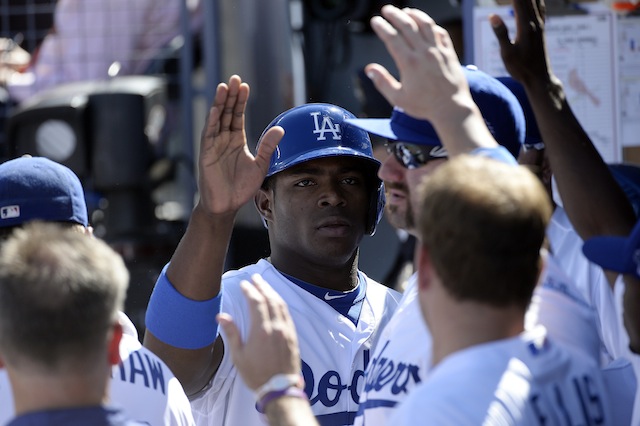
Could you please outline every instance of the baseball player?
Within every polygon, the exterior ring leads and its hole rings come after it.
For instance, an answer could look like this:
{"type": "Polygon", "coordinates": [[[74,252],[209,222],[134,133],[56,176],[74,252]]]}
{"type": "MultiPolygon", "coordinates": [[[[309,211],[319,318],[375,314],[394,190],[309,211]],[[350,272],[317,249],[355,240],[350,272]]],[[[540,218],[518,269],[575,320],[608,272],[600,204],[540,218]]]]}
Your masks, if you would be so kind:
{"type": "MultiPolygon", "coordinates": [[[[640,358],[629,350],[627,333],[622,322],[622,298],[623,286],[616,283],[617,273],[605,272],[599,266],[589,262],[581,252],[583,241],[598,235],[628,235],[636,220],[632,206],[582,127],[572,112],[562,85],[550,68],[545,49],[543,4],[538,1],[514,1],[518,29],[515,40],[511,41],[504,23],[496,16],[491,16],[490,20],[500,44],[502,57],[510,74],[523,83],[537,120],[545,147],[545,153],[554,176],[553,195],[556,206],[547,233],[550,247],[563,270],[573,279],[574,288],[597,314],[597,325],[603,351],[602,358],[605,369],[625,363],[640,364],[640,358]]],[[[640,398],[633,406],[632,424],[640,424],[640,398]]],[[[633,397],[633,392],[626,391],[625,398],[615,398],[616,411],[622,410],[626,400],[633,397]]],[[[615,389],[620,389],[632,374],[625,374],[615,389]]]]}
{"type": "Polygon", "coordinates": [[[119,344],[124,330],[118,321],[118,309],[123,309],[129,278],[123,259],[102,240],[86,237],[64,225],[33,222],[17,230],[4,242],[0,251],[0,364],[7,372],[14,394],[15,416],[6,426],[35,425],[65,425],[78,424],[135,426],[147,424],[129,420],[121,409],[108,405],[108,385],[111,368],[119,362],[119,344]]]}
{"type": "MultiPolygon", "coordinates": [[[[17,227],[34,220],[68,223],[82,232],[90,234],[85,200],[82,186],[77,176],[67,167],[42,157],[22,157],[0,164],[0,235],[7,236],[17,227]]],[[[190,425],[194,423],[189,402],[180,383],[162,360],[141,345],[134,325],[124,313],[120,311],[119,319],[124,331],[119,347],[121,362],[113,367],[109,393],[112,404],[123,408],[129,418],[155,425],[190,425]]],[[[0,369],[0,425],[4,423],[14,415],[13,396],[5,370],[0,369]]]]}
{"type": "Polygon", "coordinates": [[[477,156],[458,156],[436,171],[419,187],[420,198],[417,205],[420,242],[417,255],[419,302],[433,340],[432,359],[433,367],[426,381],[412,392],[391,417],[390,425],[414,425],[416,418],[424,418],[435,424],[475,425],[480,424],[615,424],[607,388],[596,361],[586,354],[556,343],[547,337],[544,328],[523,333],[524,315],[539,277],[542,264],[540,253],[552,209],[546,192],[538,179],[528,170],[477,156]]]}
{"type": "MultiPolygon", "coordinates": [[[[392,155],[382,165],[379,174],[384,181],[387,192],[387,218],[396,226],[415,232],[413,216],[410,207],[412,190],[425,174],[430,174],[444,162],[443,158],[453,154],[451,145],[459,152],[495,155],[485,148],[487,137],[481,136],[460,150],[462,137],[448,138],[448,131],[456,133],[456,129],[443,128],[442,124],[461,125],[450,117],[439,117],[437,134],[429,122],[418,120],[396,109],[390,120],[357,119],[353,124],[388,139],[392,155]],[[441,138],[444,142],[445,150],[439,145],[441,138]]],[[[387,425],[395,406],[407,396],[415,386],[426,378],[430,365],[430,348],[431,336],[422,321],[417,299],[416,275],[408,284],[396,314],[382,332],[366,374],[365,386],[356,423],[387,425]],[[395,380],[387,380],[386,371],[393,370],[395,380]],[[416,341],[426,342],[417,348],[416,341]]],[[[530,328],[537,324],[560,324],[566,327],[552,333],[567,343],[584,351],[594,358],[598,358],[599,347],[594,311],[583,302],[581,296],[567,284],[571,281],[558,266],[553,257],[549,257],[542,283],[537,289],[527,323],[530,328]]],[[[491,97],[486,95],[498,84],[504,94],[505,88],[490,77],[481,78],[482,74],[464,69],[474,99],[497,140],[508,146],[509,135],[513,144],[515,132],[500,132],[500,119],[490,115],[508,116],[514,113],[496,112],[496,106],[508,102],[518,104],[512,94],[491,97]]],[[[392,54],[400,68],[408,62],[404,55],[412,55],[413,51],[406,51],[398,39],[393,39],[386,26],[373,24],[379,35],[394,49],[392,54]]],[[[401,75],[409,88],[414,75],[416,87],[428,78],[437,83],[421,99],[433,99],[432,93],[438,94],[438,79],[420,74],[414,61],[401,75]]],[[[418,88],[394,93],[395,84],[388,84],[385,94],[390,101],[396,99],[400,106],[416,106],[418,88]]],[[[376,79],[379,86],[385,85],[386,70],[373,66],[368,67],[369,75],[376,79]]],[[[391,25],[403,25],[404,14],[392,12],[393,8],[387,8],[391,25]]],[[[520,134],[524,136],[524,121],[520,119],[520,134]]],[[[514,163],[514,159],[497,156],[504,161],[514,163]]],[[[617,367],[609,377],[616,377],[620,371],[617,367]]],[[[401,30],[398,37],[409,38],[401,30]]],[[[517,155],[517,150],[511,149],[512,154],[517,155]]],[[[425,90],[424,83],[420,90],[425,90]]]]}
{"type": "Polygon", "coordinates": [[[344,109],[329,104],[308,104],[293,108],[276,117],[261,136],[255,157],[247,149],[243,121],[249,86],[233,75],[227,84],[220,83],[202,138],[199,159],[199,201],[194,210],[184,237],[156,284],[148,306],[144,344],[166,360],[189,394],[196,421],[201,424],[262,425],[261,413],[272,398],[283,393],[309,399],[313,412],[321,425],[344,425],[353,423],[362,386],[364,373],[377,332],[395,310],[398,294],[370,279],[357,269],[358,245],[365,234],[373,233],[383,210],[384,196],[382,185],[376,174],[380,163],[373,157],[368,133],[347,124],[344,120],[355,117],[344,109]],[[240,377],[227,350],[228,338],[223,332],[218,338],[215,316],[220,309],[234,318],[242,336],[246,337],[250,325],[248,308],[239,284],[254,274],[260,274],[287,303],[299,336],[302,371],[300,377],[274,377],[256,395],[240,377]],[[223,273],[224,257],[238,209],[252,199],[268,230],[271,256],[244,268],[223,273]]]}
{"type": "MultiPolygon", "coordinates": [[[[628,237],[610,236],[600,236],[591,238],[585,241],[583,248],[584,255],[592,262],[609,271],[624,274],[619,277],[615,285],[615,301],[618,312],[623,311],[618,317],[618,324],[622,323],[626,332],[621,334],[621,343],[630,352],[626,356],[632,363],[636,377],[640,377],[640,363],[637,356],[640,352],[640,331],[638,309],[640,297],[639,289],[640,285],[640,272],[638,250],[640,246],[640,222],[637,222],[633,230],[628,237]]],[[[635,393],[635,408],[640,405],[640,392],[635,393]]]]}

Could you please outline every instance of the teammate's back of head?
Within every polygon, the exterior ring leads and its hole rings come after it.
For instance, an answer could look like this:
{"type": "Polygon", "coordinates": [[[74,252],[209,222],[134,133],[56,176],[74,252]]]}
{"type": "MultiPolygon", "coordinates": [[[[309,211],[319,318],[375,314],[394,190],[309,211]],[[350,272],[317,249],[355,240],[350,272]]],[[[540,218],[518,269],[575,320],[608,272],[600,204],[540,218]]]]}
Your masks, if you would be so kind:
{"type": "Polygon", "coordinates": [[[420,184],[417,204],[418,226],[421,243],[429,252],[435,270],[452,296],[460,301],[469,300],[500,307],[516,305],[526,309],[529,303],[541,269],[540,250],[545,237],[545,230],[551,214],[551,205],[544,189],[538,179],[524,167],[509,165],[486,157],[463,155],[446,162],[420,184]]]}
{"type": "Polygon", "coordinates": [[[96,363],[108,368],[105,355],[113,327],[118,326],[119,311],[123,309],[129,275],[122,258],[103,241],[54,223],[31,222],[14,232],[0,248],[0,353],[5,364],[21,372],[47,375],[64,374],[81,375],[96,368],[96,363]]]}

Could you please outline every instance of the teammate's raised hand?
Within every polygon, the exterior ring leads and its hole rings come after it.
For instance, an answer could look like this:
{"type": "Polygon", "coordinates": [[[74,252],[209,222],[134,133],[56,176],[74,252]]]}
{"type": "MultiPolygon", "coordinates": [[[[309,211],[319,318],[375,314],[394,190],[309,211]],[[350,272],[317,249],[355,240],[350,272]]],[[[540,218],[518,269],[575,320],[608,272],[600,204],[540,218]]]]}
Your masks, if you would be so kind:
{"type": "Polygon", "coordinates": [[[452,98],[457,97],[466,90],[467,96],[471,98],[466,80],[449,34],[435,23],[431,17],[420,10],[406,8],[401,10],[391,5],[385,5],[381,11],[382,16],[372,17],[371,26],[382,41],[395,62],[400,74],[400,81],[396,80],[384,67],[378,64],[369,64],[366,68],[366,72],[373,80],[377,88],[391,104],[402,108],[409,114],[417,118],[432,120],[439,114],[447,115],[443,108],[447,106],[452,98]]]}
{"type": "Polygon", "coordinates": [[[501,18],[494,14],[489,17],[491,25],[500,45],[501,56],[508,72],[517,80],[526,86],[535,79],[547,80],[554,77],[549,62],[544,34],[545,9],[544,0],[512,0],[516,23],[515,40],[511,40],[506,26],[501,18]]]}
{"type": "Polygon", "coordinates": [[[239,76],[233,75],[229,80],[228,84],[222,83],[218,85],[213,105],[210,111],[201,139],[199,161],[199,186],[200,200],[199,205],[211,214],[234,213],[244,204],[252,198],[262,183],[268,169],[270,158],[283,133],[282,127],[273,127],[263,138],[256,156],[251,153],[247,145],[245,129],[245,112],[250,90],[248,84],[243,82],[239,76]]]}
{"type": "Polygon", "coordinates": [[[218,314],[217,319],[227,335],[229,347],[234,363],[248,386],[255,390],[264,384],[273,376],[279,374],[300,374],[301,366],[297,337],[294,325],[285,302],[261,276],[255,275],[251,277],[252,283],[245,281],[241,282],[241,287],[249,306],[251,327],[244,343],[238,329],[229,315],[224,313],[218,314]]]}

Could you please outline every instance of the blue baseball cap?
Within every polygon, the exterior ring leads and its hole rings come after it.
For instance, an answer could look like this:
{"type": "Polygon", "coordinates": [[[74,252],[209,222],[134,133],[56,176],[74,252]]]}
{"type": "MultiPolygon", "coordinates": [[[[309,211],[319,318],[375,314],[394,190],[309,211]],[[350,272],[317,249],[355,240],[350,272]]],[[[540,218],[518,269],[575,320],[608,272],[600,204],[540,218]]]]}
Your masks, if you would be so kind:
{"type": "Polygon", "coordinates": [[[544,149],[544,145],[537,123],[533,110],[527,96],[523,85],[510,76],[502,76],[496,78],[502,83],[508,88],[509,88],[518,100],[523,110],[526,123],[526,132],[523,146],[528,149],[533,149],[540,150],[544,149]]]}
{"type": "MultiPolygon", "coordinates": [[[[526,124],[523,110],[514,94],[502,83],[472,65],[461,67],[467,79],[473,100],[478,106],[489,129],[497,142],[509,150],[516,158],[525,139],[526,124]]],[[[402,109],[395,107],[390,118],[383,119],[367,118],[359,118],[346,120],[346,122],[374,134],[391,140],[431,146],[442,145],[435,130],[429,121],[415,118],[407,114],[402,109]]]]}
{"type": "Polygon", "coordinates": [[[20,157],[0,164],[0,227],[6,227],[19,226],[29,221],[35,220],[77,223],[88,227],[88,214],[82,185],[76,174],[65,166],[43,157],[20,157]]]}
{"type": "Polygon", "coordinates": [[[640,278],[640,220],[635,226],[629,237],[604,236],[594,237],[587,240],[584,244],[582,249],[585,256],[592,262],[600,266],[604,269],[625,274],[632,274],[640,278]]]}

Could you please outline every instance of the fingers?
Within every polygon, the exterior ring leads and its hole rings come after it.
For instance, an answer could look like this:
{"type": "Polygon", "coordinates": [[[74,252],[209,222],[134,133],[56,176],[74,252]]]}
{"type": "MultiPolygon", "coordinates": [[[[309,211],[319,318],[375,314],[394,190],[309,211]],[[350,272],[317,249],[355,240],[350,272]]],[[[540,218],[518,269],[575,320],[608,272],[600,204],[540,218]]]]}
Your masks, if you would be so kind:
{"type": "Polygon", "coordinates": [[[378,64],[370,64],[365,67],[366,75],[372,80],[376,88],[387,100],[392,105],[397,105],[396,95],[401,90],[402,86],[400,82],[384,67],[378,64]]]}
{"type": "Polygon", "coordinates": [[[495,14],[489,15],[489,21],[496,37],[499,43],[500,49],[503,55],[508,52],[512,45],[509,35],[508,30],[502,18],[495,14]]]}
{"type": "Polygon", "coordinates": [[[225,313],[219,313],[216,317],[219,324],[222,328],[227,338],[226,342],[230,348],[233,358],[237,357],[242,351],[243,343],[238,329],[231,317],[231,316],[225,313]]]}
{"type": "Polygon", "coordinates": [[[394,42],[400,41],[407,45],[410,49],[414,49],[422,43],[422,35],[416,22],[396,7],[391,5],[385,5],[381,10],[381,14],[387,22],[385,26],[384,20],[378,20],[376,25],[378,25],[383,34],[391,36],[394,42]],[[398,40],[398,38],[394,37],[396,34],[401,36],[403,40],[398,40]]]}
{"type": "Polygon", "coordinates": [[[249,307],[251,323],[250,328],[251,332],[256,332],[263,329],[268,334],[271,330],[271,326],[269,308],[265,303],[265,299],[264,297],[253,284],[243,279],[240,284],[242,290],[248,303],[249,307]]]}
{"type": "Polygon", "coordinates": [[[406,8],[402,10],[412,18],[424,40],[436,40],[435,31],[438,27],[433,19],[427,14],[421,10],[412,8],[406,8]]]}
{"type": "Polygon", "coordinates": [[[245,82],[244,84],[238,75],[234,75],[229,78],[227,95],[224,101],[223,109],[220,122],[220,131],[227,131],[242,130],[244,125],[244,114],[249,94],[249,87],[245,82]]]}
{"type": "Polygon", "coordinates": [[[257,290],[261,293],[264,298],[272,319],[286,323],[292,323],[292,321],[289,314],[287,305],[278,293],[259,275],[256,274],[252,276],[252,280],[257,290]]]}

